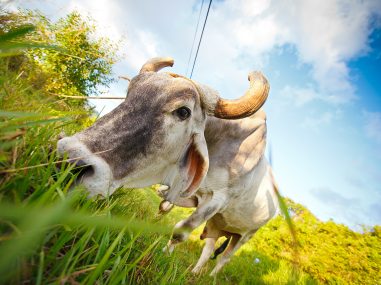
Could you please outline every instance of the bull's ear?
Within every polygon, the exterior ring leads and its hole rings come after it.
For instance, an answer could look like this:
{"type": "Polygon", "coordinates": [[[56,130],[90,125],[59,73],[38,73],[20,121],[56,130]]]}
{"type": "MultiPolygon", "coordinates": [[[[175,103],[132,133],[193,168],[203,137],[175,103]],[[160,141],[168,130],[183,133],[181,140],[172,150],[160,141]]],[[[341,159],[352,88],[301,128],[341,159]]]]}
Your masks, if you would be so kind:
{"type": "Polygon", "coordinates": [[[180,168],[181,175],[185,181],[184,185],[186,185],[185,189],[181,192],[180,196],[184,198],[188,197],[194,194],[199,187],[206,175],[208,170],[209,164],[209,160],[207,147],[205,139],[203,134],[195,134],[191,142],[183,156],[181,162],[180,168]]]}

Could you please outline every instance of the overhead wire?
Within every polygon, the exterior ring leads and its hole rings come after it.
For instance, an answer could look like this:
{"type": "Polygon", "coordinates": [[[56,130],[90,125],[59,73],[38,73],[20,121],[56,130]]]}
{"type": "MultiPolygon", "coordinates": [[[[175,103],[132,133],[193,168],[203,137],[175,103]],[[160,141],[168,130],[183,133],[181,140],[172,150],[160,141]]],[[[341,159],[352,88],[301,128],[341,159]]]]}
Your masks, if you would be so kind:
{"type": "Polygon", "coordinates": [[[186,72],[185,74],[187,75],[189,70],[190,60],[191,62],[191,57],[193,53],[194,46],[196,37],[198,30],[200,20],[203,7],[204,3],[204,0],[202,0],[202,3],[200,9],[197,23],[193,39],[192,45],[189,56],[187,66],[186,72]]]}
{"type": "Polygon", "coordinates": [[[212,0],[210,0],[209,3],[208,9],[206,15],[202,30],[198,45],[196,53],[193,64],[190,76],[191,79],[193,74],[193,73],[198,54],[199,50],[203,35],[205,28],[209,13],[212,2],[212,0]]]}

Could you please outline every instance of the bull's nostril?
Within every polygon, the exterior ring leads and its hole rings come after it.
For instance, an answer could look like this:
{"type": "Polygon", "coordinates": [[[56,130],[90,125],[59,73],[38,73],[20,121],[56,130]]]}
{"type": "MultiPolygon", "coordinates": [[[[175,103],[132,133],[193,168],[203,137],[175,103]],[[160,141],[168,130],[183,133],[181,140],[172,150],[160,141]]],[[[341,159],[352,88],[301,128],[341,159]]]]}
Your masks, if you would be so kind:
{"type": "Polygon", "coordinates": [[[94,167],[91,165],[87,165],[82,167],[82,171],[81,173],[82,175],[91,176],[94,174],[94,167]]]}
{"type": "Polygon", "coordinates": [[[86,164],[82,161],[79,161],[76,165],[76,166],[72,171],[73,174],[77,174],[77,181],[81,180],[83,177],[87,176],[91,176],[95,173],[94,168],[92,165],[86,164]],[[80,163],[81,165],[77,164],[80,163]]]}
{"type": "Polygon", "coordinates": [[[77,160],[74,162],[76,166],[80,167],[83,166],[87,166],[88,165],[84,160],[78,159],[80,160],[77,160]]]}
{"type": "Polygon", "coordinates": [[[71,174],[76,176],[76,181],[79,182],[83,181],[83,178],[89,178],[97,174],[97,159],[94,155],[75,135],[71,137],[65,137],[57,141],[57,152],[60,157],[64,158],[63,161],[68,162],[71,166],[71,174]]]}

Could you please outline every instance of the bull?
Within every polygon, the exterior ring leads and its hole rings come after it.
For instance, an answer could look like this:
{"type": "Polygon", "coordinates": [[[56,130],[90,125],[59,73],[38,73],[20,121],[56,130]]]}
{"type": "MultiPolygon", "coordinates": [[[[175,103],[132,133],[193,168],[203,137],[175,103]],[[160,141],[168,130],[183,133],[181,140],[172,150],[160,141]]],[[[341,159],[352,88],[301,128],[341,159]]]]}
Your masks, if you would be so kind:
{"type": "Polygon", "coordinates": [[[69,158],[76,158],[78,165],[88,165],[79,179],[92,195],[110,195],[121,186],[132,188],[146,187],[155,184],[161,184],[160,194],[166,203],[184,207],[196,207],[195,211],[187,218],[177,223],[165,250],[172,252],[175,246],[186,239],[193,229],[206,222],[201,238],[205,240],[205,245],[193,272],[198,273],[212,254],[217,240],[224,235],[229,238],[224,244],[226,249],[211,273],[214,276],[230,259],[237,249],[251,238],[256,231],[270,220],[277,212],[278,202],[273,188],[271,169],[264,155],[266,142],[266,116],[261,108],[267,98],[269,91],[268,80],[259,72],[251,72],[248,77],[250,84],[248,91],[240,99],[232,100],[222,99],[216,90],[177,74],[157,72],[162,68],[174,65],[173,58],[154,58],[145,63],[137,76],[130,81],[125,101],[112,111],[98,120],[90,127],[72,136],[59,139],[57,147],[59,155],[67,154],[69,158]]]}

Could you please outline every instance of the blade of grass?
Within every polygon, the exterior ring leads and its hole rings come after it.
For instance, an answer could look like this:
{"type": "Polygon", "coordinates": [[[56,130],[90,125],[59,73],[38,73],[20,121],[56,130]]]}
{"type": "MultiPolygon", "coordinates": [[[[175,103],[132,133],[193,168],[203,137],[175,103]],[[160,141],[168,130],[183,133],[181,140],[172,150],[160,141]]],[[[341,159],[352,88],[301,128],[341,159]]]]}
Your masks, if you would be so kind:
{"type": "Polygon", "coordinates": [[[42,279],[44,264],[44,251],[42,250],[41,249],[40,256],[38,271],[37,276],[36,285],[38,285],[42,284],[42,279]]]}
{"type": "Polygon", "coordinates": [[[126,229],[124,227],[115,239],[99,263],[94,271],[85,279],[83,283],[86,284],[94,284],[97,279],[101,273],[105,270],[105,265],[108,259],[112,253],[117,244],[120,242],[123,236],[126,229]]]}
{"type": "Polygon", "coordinates": [[[24,36],[29,33],[35,30],[35,26],[31,25],[26,25],[19,27],[1,35],[0,36],[0,47],[2,43],[5,42],[24,36]]]}

